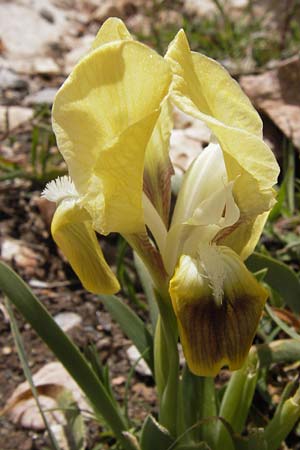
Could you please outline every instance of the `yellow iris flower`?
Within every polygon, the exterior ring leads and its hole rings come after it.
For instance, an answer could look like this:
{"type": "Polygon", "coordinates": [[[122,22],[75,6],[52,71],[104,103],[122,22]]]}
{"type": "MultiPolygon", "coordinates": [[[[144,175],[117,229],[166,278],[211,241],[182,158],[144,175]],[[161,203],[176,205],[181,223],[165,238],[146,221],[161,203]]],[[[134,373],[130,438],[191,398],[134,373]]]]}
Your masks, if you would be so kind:
{"type": "Polygon", "coordinates": [[[168,286],[186,359],[191,371],[198,375],[213,376],[226,363],[233,370],[241,366],[252,342],[267,295],[266,291],[246,268],[243,262],[253,251],[275,198],[273,187],[278,177],[278,166],[272,152],[262,140],[262,122],[248,99],[223,67],[206,56],[191,52],[184,31],[179,31],[164,57],[132,38],[122,21],[112,18],[103,24],[88,54],[76,66],[57,94],[53,109],[53,125],[59,148],[68,166],[70,176],[51,182],[43,194],[58,205],[52,224],[53,237],[88,290],[97,293],[113,293],[119,290],[119,283],[104,259],[95,234],[121,233],[139,251],[151,273],[151,264],[168,286]],[[170,219],[170,183],[172,168],[168,154],[170,134],[172,130],[172,105],[207,124],[212,133],[211,143],[199,155],[184,176],[173,213],[170,219]]]}

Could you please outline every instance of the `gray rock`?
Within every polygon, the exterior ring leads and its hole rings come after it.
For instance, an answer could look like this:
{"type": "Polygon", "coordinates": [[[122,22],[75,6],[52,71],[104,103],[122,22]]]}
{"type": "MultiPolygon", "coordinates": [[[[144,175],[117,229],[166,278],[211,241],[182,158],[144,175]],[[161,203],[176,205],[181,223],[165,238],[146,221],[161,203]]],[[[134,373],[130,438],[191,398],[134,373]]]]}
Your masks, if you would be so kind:
{"type": "Polygon", "coordinates": [[[28,85],[27,81],[21,78],[14,72],[4,67],[3,67],[1,68],[0,69],[0,89],[4,90],[5,89],[25,89],[29,86],[28,85]]]}
{"type": "Polygon", "coordinates": [[[151,376],[151,372],[147,365],[143,359],[138,360],[141,356],[141,355],[138,349],[133,345],[126,350],[127,355],[132,366],[135,366],[135,371],[141,375],[144,376],[151,376]],[[137,364],[135,363],[139,360],[137,364]]]}
{"type": "Polygon", "coordinates": [[[58,324],[63,331],[67,332],[79,325],[81,324],[82,320],[82,319],[78,314],[71,312],[64,312],[57,314],[54,318],[55,322],[58,324]]]}
{"type": "Polygon", "coordinates": [[[30,95],[25,98],[25,105],[43,104],[47,104],[51,105],[53,103],[57,90],[56,88],[45,88],[35,93],[30,95]]]}

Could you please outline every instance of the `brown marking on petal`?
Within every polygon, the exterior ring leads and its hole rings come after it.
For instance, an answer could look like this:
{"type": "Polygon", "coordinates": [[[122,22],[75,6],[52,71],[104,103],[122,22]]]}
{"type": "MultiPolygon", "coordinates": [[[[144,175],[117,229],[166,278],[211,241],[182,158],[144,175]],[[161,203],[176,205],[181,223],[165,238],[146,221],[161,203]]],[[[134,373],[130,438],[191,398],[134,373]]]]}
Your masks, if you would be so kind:
{"type": "Polygon", "coordinates": [[[145,232],[141,233],[128,235],[124,235],[124,237],[131,246],[137,253],[141,258],[151,274],[155,284],[156,284],[156,288],[167,290],[168,276],[161,256],[159,252],[151,241],[145,229],[145,232]]]}
{"type": "Polygon", "coordinates": [[[154,206],[157,210],[167,228],[168,228],[169,224],[169,217],[171,197],[171,176],[175,173],[171,162],[169,158],[165,162],[164,166],[161,165],[157,167],[156,179],[152,180],[148,172],[145,167],[143,179],[143,189],[145,193],[154,206]]]}
{"type": "Polygon", "coordinates": [[[191,371],[199,375],[204,375],[209,376],[216,375],[223,365],[228,364],[232,370],[236,370],[243,364],[253,340],[262,311],[264,303],[261,298],[245,294],[239,297],[235,298],[233,302],[225,295],[222,303],[219,307],[214,300],[212,295],[201,299],[197,302],[184,304],[177,313],[181,338],[187,361],[191,371]]]}
{"type": "MultiPolygon", "coordinates": [[[[246,222],[245,218],[241,218],[240,216],[239,220],[232,225],[224,228],[217,233],[212,242],[218,244],[220,244],[222,241],[224,239],[232,233],[237,228],[241,225],[241,224],[246,222]]],[[[222,214],[225,215],[225,213],[222,214]]]]}

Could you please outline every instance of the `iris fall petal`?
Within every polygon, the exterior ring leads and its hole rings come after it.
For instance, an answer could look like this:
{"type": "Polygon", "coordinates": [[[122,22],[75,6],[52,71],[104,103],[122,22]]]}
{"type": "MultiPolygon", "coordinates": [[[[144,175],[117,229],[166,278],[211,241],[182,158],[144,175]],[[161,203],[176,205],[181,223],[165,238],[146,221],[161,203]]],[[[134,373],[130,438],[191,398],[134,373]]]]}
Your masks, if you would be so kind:
{"type": "Polygon", "coordinates": [[[96,293],[111,294],[117,292],[120,288],[119,284],[115,276],[106,262],[96,237],[96,235],[92,228],[91,220],[87,212],[78,205],[74,199],[66,199],[61,202],[54,215],[51,227],[51,231],[54,239],[64,255],[68,260],[81,281],[84,287],[91,292],[96,293]]]}
{"type": "Polygon", "coordinates": [[[267,296],[267,291],[260,285],[235,253],[226,247],[216,247],[200,250],[198,260],[183,254],[170,284],[170,293],[174,310],[177,317],[180,336],[185,356],[190,369],[193,373],[203,376],[215,376],[223,365],[228,365],[232,371],[240,368],[248,354],[267,296]]]}

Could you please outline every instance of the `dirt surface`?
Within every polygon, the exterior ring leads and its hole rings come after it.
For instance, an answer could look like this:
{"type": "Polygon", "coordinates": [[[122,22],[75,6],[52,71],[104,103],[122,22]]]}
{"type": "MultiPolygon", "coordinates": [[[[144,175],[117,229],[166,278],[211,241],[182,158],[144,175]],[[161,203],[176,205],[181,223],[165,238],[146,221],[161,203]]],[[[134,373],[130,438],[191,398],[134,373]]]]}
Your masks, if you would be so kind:
{"type": "MultiPolygon", "coordinates": [[[[51,129],[50,115],[54,95],[76,63],[88,49],[101,24],[109,16],[120,16],[134,35],[162,53],[179,28],[184,25],[190,33],[192,49],[201,45],[211,45],[212,55],[208,46],[203,49],[211,56],[218,57],[219,53],[213,19],[218,10],[214,0],[158,1],[126,0],[12,0],[0,2],[0,237],[1,259],[10,264],[29,285],[53,316],[63,312],[76,312],[82,321],[69,332],[81,350],[93,343],[102,362],[109,364],[114,392],[121,403],[124,399],[126,382],[131,367],[126,351],[131,344],[105,311],[98,297],[86,292],[52,240],[49,229],[54,206],[40,198],[40,194],[47,181],[66,172],[66,167],[59,155],[51,129]],[[196,34],[200,24],[207,24],[202,39],[196,34]]],[[[234,57],[220,56],[223,64],[231,69],[235,76],[246,73],[249,77],[243,77],[244,88],[250,85],[249,94],[267,116],[265,132],[268,141],[279,160],[283,160],[283,141],[294,136],[289,127],[282,127],[263,105],[261,99],[265,100],[268,93],[256,91],[261,78],[277,77],[278,65],[272,55],[270,71],[257,67],[250,55],[252,40],[246,36],[250,43],[238,64],[234,57]]],[[[25,379],[10,330],[10,326],[3,300],[0,297],[0,410],[17,386],[25,379]]],[[[208,141],[207,129],[195,121],[179,116],[175,120],[175,129],[171,138],[171,152],[175,169],[182,172],[208,141]]],[[[48,443],[45,432],[22,428],[7,417],[0,417],[0,450],[43,450],[48,443]]],[[[135,373],[130,383],[129,416],[134,424],[141,422],[148,412],[157,413],[156,395],[152,379],[135,373]]],[[[35,373],[48,362],[54,361],[54,357],[23,318],[16,312],[31,371],[35,373]]],[[[286,1],[286,17],[276,12],[281,2],[267,1],[253,1],[254,13],[263,17],[265,26],[271,23],[270,30],[280,30],[287,41],[289,13],[298,17],[290,5],[296,2],[286,1]]],[[[273,368],[266,383],[274,402],[278,402],[285,382],[297,374],[299,366],[286,368],[279,366],[273,368]]],[[[251,413],[250,421],[263,427],[273,412],[258,390],[251,413]]],[[[88,427],[87,450],[92,450],[97,443],[102,443],[101,449],[110,448],[111,441],[103,438],[101,426],[89,420],[88,427]]],[[[101,239],[101,244],[108,262],[115,268],[119,241],[116,235],[101,239]]],[[[225,14],[229,13],[233,20],[240,20],[247,2],[232,0],[226,2],[225,14]]],[[[279,89],[271,89],[271,100],[279,102],[283,111],[290,111],[289,102],[279,89]]],[[[145,302],[136,274],[130,270],[130,277],[140,301],[145,302]]],[[[299,435],[295,432],[287,439],[291,449],[300,450],[299,435]]],[[[217,380],[218,386],[223,386],[230,374],[224,369],[217,380]]],[[[148,320],[147,314],[131,302],[136,311],[143,319],[148,320]]],[[[299,117],[299,101],[292,109],[293,117],[299,117]]],[[[292,47],[279,55],[283,59],[292,54],[292,47]]],[[[132,256],[128,251],[125,258],[131,268],[132,256]]],[[[130,302],[124,291],[120,294],[125,302],[130,302]]],[[[286,122],[290,124],[290,117],[285,114],[286,122]]],[[[292,257],[299,262],[299,253],[292,257]]],[[[223,48],[231,48],[226,41],[223,48]]],[[[267,244],[272,244],[273,234],[267,244]]],[[[288,241],[279,244],[290,245],[288,241]]]]}
{"type": "MultiPolygon", "coordinates": [[[[14,260],[10,263],[24,279],[32,285],[35,279],[45,283],[45,288],[31,288],[53,316],[64,311],[75,312],[82,318],[82,323],[71,331],[71,336],[82,351],[89,344],[94,344],[103,363],[108,362],[111,371],[112,383],[119,399],[124,395],[125,384],[130,368],[126,351],[130,344],[116,324],[112,323],[109,314],[105,312],[98,298],[84,291],[67,263],[63,260],[49,234],[49,226],[42,220],[38,204],[40,192],[30,190],[26,184],[18,182],[2,183],[0,193],[1,215],[1,241],[7,240],[7,237],[22,241],[31,252],[29,264],[22,260],[22,268],[14,260]],[[32,264],[32,254],[35,259],[32,264]]],[[[1,312],[0,331],[0,378],[1,408],[15,388],[24,378],[9,327],[4,308],[1,312]]],[[[18,429],[5,417],[1,421],[0,436],[1,450],[18,450],[41,449],[45,441],[43,433],[18,429]]],[[[18,320],[28,357],[29,364],[33,374],[54,357],[27,323],[17,314],[18,320]]],[[[155,407],[155,395],[151,380],[135,378],[133,378],[130,399],[129,415],[134,419],[141,419],[151,407],[155,407]],[[146,385],[140,381],[146,381],[146,385]]],[[[89,449],[97,442],[98,426],[89,424],[89,449]]],[[[108,257],[114,247],[115,236],[105,242],[104,248],[108,257]]]]}

